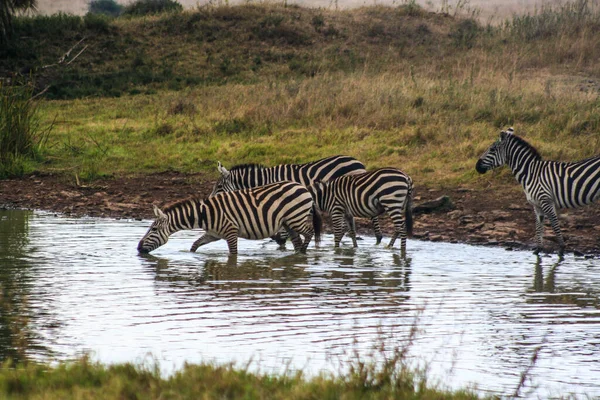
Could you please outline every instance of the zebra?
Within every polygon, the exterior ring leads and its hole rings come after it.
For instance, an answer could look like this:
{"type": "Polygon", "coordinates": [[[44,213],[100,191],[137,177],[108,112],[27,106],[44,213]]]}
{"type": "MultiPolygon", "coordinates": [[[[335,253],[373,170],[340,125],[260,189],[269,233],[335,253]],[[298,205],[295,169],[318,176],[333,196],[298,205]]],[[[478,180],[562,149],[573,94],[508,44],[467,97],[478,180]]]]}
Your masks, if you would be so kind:
{"type": "Polygon", "coordinates": [[[297,252],[305,252],[314,234],[316,243],[320,240],[321,222],[320,214],[316,209],[311,195],[304,186],[295,182],[283,181],[268,185],[219,194],[205,199],[193,198],[180,201],[166,207],[164,211],[155,206],[154,210],[156,219],[138,245],[138,251],[142,253],[150,252],[166,243],[170,235],[181,230],[202,228],[206,233],[197,241],[199,246],[222,239],[227,241],[230,255],[237,255],[237,237],[249,239],[262,239],[273,235],[282,227],[287,231],[297,252]],[[305,236],[303,242],[299,235],[305,236]],[[309,222],[312,213],[312,224],[309,222]]]}
{"type": "Polygon", "coordinates": [[[513,127],[501,132],[499,139],[488,148],[478,160],[475,167],[480,174],[503,165],[508,165],[516,179],[523,187],[527,200],[533,206],[536,217],[536,245],[535,254],[539,254],[542,249],[544,224],[545,217],[549,220],[559,245],[559,255],[564,255],[565,243],[559,226],[558,209],[563,208],[574,208],[593,203],[600,195],[600,156],[598,156],[575,162],[564,162],[544,160],[536,149],[522,138],[514,134],[513,127]]]}
{"type": "Polygon", "coordinates": [[[413,220],[412,211],[413,182],[410,176],[395,168],[382,168],[377,170],[360,174],[343,176],[327,182],[315,182],[308,188],[312,195],[319,210],[330,213],[334,230],[334,246],[338,247],[345,232],[346,224],[353,242],[353,247],[357,247],[354,217],[371,218],[379,244],[382,236],[377,217],[385,212],[389,213],[394,225],[394,233],[388,246],[392,248],[398,236],[400,236],[402,254],[406,249],[406,236],[412,237],[413,220]]]}
{"type": "Polygon", "coordinates": [[[218,170],[221,176],[214,185],[211,195],[244,188],[259,186],[284,180],[294,181],[306,186],[316,181],[327,181],[344,175],[361,173],[366,172],[365,165],[351,156],[337,155],[304,164],[283,164],[272,167],[266,167],[259,164],[243,164],[235,166],[228,170],[218,161],[218,170]]]}
{"type": "MultiPolygon", "coordinates": [[[[285,180],[297,182],[305,186],[309,185],[315,181],[327,181],[345,175],[362,173],[367,172],[364,164],[351,156],[335,155],[315,161],[303,164],[284,164],[271,167],[266,167],[259,164],[243,164],[237,165],[228,170],[218,161],[218,170],[221,176],[214,185],[211,196],[224,192],[259,186],[285,180]]],[[[284,245],[287,238],[285,231],[273,237],[280,246],[284,245]]],[[[202,243],[200,237],[192,246],[190,250],[195,251],[202,243]]]]}

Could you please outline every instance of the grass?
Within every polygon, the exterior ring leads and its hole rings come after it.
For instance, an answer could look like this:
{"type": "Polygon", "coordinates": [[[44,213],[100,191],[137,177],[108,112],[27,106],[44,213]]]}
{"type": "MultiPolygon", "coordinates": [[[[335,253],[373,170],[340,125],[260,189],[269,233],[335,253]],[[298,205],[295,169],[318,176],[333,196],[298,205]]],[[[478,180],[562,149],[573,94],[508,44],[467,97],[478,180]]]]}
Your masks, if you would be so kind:
{"type": "MultiPolygon", "coordinates": [[[[42,87],[50,85],[40,111],[45,122],[57,118],[39,169],[48,172],[75,174],[83,178],[169,170],[216,172],[215,164],[304,162],[334,154],[351,154],[372,168],[395,165],[409,173],[420,187],[485,186],[489,177],[477,177],[473,167],[478,156],[495,139],[500,129],[511,126],[539,149],[545,158],[568,160],[584,158],[600,152],[600,145],[595,134],[600,126],[598,114],[600,83],[600,11],[596,1],[579,0],[559,6],[542,8],[534,15],[515,16],[499,26],[484,26],[474,20],[425,11],[411,2],[398,7],[376,6],[340,11],[261,3],[199,7],[195,10],[151,16],[93,20],[70,16],[20,18],[15,25],[22,42],[2,51],[0,71],[13,71],[26,62],[41,65],[53,63],[85,34],[88,47],[70,66],[34,70],[42,87]],[[36,28],[46,36],[41,41],[36,28]]],[[[500,172],[503,182],[513,182],[508,173],[500,172]]]]}
{"type": "Polygon", "coordinates": [[[0,397],[13,400],[26,399],[193,399],[360,399],[386,399],[393,398],[416,399],[479,399],[472,391],[462,390],[452,392],[435,388],[397,365],[379,368],[364,364],[346,375],[338,377],[322,375],[310,378],[304,376],[301,372],[276,375],[256,373],[232,365],[196,364],[185,364],[182,369],[167,377],[162,376],[157,366],[136,365],[129,363],[104,366],[85,357],[75,361],[60,363],[52,366],[32,363],[16,365],[6,362],[0,367],[0,397]]]}

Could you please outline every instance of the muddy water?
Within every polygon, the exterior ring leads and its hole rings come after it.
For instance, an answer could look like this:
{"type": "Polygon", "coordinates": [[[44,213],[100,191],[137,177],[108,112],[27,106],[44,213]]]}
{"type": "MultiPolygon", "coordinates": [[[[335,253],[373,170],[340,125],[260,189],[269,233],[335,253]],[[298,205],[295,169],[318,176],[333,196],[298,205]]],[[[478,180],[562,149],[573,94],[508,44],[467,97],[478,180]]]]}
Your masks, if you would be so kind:
{"type": "Polygon", "coordinates": [[[306,256],[278,250],[273,242],[240,240],[240,257],[229,259],[225,241],[210,244],[191,254],[187,250],[199,233],[182,231],[149,256],[139,256],[135,247],[151,222],[147,221],[68,218],[40,212],[0,211],[0,357],[66,359],[89,351],[101,362],[144,362],[156,358],[166,374],[185,362],[210,361],[248,363],[264,372],[301,369],[310,375],[324,371],[339,373],[356,352],[365,358],[381,356],[374,348],[382,344],[389,350],[409,345],[410,361],[415,365],[428,365],[430,378],[451,389],[472,385],[482,391],[511,395],[535,353],[537,357],[521,394],[545,397],[552,394],[581,393],[600,397],[600,314],[599,310],[600,260],[568,257],[561,261],[555,256],[537,257],[527,252],[409,240],[406,260],[398,252],[375,246],[372,237],[365,237],[354,251],[347,240],[340,251],[332,249],[332,237],[326,235],[320,248],[310,247],[306,256]]]}

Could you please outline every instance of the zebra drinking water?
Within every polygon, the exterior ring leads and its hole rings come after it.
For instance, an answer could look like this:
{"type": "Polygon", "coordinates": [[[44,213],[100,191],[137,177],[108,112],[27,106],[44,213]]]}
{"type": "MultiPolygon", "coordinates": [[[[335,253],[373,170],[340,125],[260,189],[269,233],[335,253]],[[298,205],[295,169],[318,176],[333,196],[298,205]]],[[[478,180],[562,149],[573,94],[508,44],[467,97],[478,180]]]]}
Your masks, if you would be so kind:
{"type": "MultiPolygon", "coordinates": [[[[246,164],[234,166],[229,171],[218,162],[218,169],[221,175],[214,186],[211,196],[218,193],[260,186],[285,180],[294,181],[306,186],[317,180],[325,181],[349,174],[354,174],[366,172],[365,165],[351,156],[337,155],[304,164],[284,164],[271,167],[266,167],[256,164],[246,164]]],[[[287,239],[287,233],[283,231],[278,233],[273,237],[280,246],[284,245],[287,239]]],[[[190,251],[195,251],[204,241],[202,237],[192,244],[190,251]]]]}
{"type": "Polygon", "coordinates": [[[574,208],[593,203],[600,195],[600,155],[577,162],[563,162],[544,160],[535,148],[523,139],[514,134],[513,128],[507,130],[500,133],[500,138],[487,149],[477,162],[476,169],[480,174],[503,165],[509,166],[518,182],[522,185],[528,202],[533,205],[536,217],[536,255],[542,248],[544,219],[548,218],[559,243],[559,255],[564,253],[565,243],[560,229],[557,210],[561,208],[574,208]]]}
{"type": "Polygon", "coordinates": [[[180,230],[201,228],[207,232],[196,242],[200,246],[221,239],[226,239],[230,255],[237,255],[237,237],[249,239],[262,239],[274,235],[279,229],[284,228],[290,236],[296,251],[305,252],[312,237],[318,242],[320,238],[321,222],[320,215],[316,209],[311,195],[303,185],[294,182],[285,181],[259,187],[218,194],[205,199],[192,198],[175,203],[167,207],[162,211],[155,206],[156,219],[138,245],[138,252],[145,253],[152,251],[166,243],[170,235],[180,230]],[[299,234],[304,236],[303,242],[299,234]]]}
{"type": "Polygon", "coordinates": [[[325,182],[316,182],[308,187],[319,210],[330,213],[334,230],[334,246],[339,247],[340,242],[346,230],[346,223],[353,242],[353,246],[357,248],[354,217],[372,218],[378,244],[382,236],[377,217],[385,212],[389,213],[394,225],[394,233],[388,247],[392,247],[399,235],[401,240],[401,252],[405,252],[407,235],[412,237],[412,199],[413,183],[411,178],[403,172],[394,168],[384,168],[356,175],[349,175],[325,182]]]}

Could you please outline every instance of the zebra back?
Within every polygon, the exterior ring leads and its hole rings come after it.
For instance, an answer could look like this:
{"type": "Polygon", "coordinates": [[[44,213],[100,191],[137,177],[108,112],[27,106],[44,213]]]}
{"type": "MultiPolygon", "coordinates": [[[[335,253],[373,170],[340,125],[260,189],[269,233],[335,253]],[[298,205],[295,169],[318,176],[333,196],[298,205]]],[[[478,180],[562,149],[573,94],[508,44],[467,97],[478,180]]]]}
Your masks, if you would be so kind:
{"type": "Polygon", "coordinates": [[[244,164],[235,166],[228,170],[219,163],[218,168],[221,176],[214,185],[211,196],[224,191],[229,191],[260,186],[284,180],[294,181],[306,186],[316,181],[326,181],[350,174],[366,173],[365,165],[351,156],[338,155],[303,164],[284,164],[268,168],[258,164],[244,164]]]}
{"type": "Polygon", "coordinates": [[[391,205],[395,203],[405,211],[412,226],[412,214],[409,205],[412,201],[413,182],[411,178],[399,169],[391,168],[384,168],[360,174],[344,176],[327,182],[318,182],[308,187],[318,206],[322,211],[330,213],[341,204],[354,216],[371,218],[382,213],[384,205],[391,205]]]}

